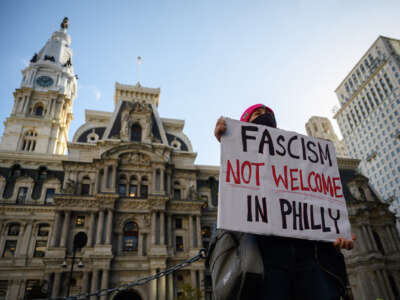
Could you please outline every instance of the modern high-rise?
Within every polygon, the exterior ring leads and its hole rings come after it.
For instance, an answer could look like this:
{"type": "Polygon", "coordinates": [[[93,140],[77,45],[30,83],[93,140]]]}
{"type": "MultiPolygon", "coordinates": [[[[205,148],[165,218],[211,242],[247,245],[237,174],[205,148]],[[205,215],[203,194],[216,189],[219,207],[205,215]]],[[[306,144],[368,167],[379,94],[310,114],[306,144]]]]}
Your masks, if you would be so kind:
{"type": "Polygon", "coordinates": [[[337,121],[345,142],[349,156],[361,160],[359,167],[361,172],[370,179],[370,183],[384,200],[394,200],[398,203],[400,199],[400,40],[379,36],[376,40],[347,75],[335,91],[341,106],[334,117],[337,121]]]}

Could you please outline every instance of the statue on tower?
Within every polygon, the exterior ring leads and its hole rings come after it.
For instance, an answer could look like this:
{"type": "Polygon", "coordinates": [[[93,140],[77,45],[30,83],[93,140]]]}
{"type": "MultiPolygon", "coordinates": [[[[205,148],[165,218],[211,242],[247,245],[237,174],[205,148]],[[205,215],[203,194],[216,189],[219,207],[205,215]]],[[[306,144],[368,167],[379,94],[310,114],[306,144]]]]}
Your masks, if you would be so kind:
{"type": "Polygon", "coordinates": [[[65,17],[62,22],[60,26],[61,26],[62,29],[67,29],[69,24],[69,21],[67,17],[65,17]]]}

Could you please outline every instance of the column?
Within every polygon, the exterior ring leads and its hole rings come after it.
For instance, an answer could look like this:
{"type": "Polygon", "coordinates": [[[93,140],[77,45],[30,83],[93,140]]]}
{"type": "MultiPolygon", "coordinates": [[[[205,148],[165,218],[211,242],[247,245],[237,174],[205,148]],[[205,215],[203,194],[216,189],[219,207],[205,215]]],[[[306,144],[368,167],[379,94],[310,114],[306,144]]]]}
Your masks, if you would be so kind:
{"type": "Polygon", "coordinates": [[[27,226],[27,224],[23,224],[25,225],[22,225],[20,231],[18,235],[17,243],[16,247],[15,256],[19,256],[21,254],[21,250],[23,247],[24,240],[24,236],[27,226]]]}
{"type": "Polygon", "coordinates": [[[378,251],[377,244],[376,246],[375,240],[372,233],[371,229],[369,225],[367,225],[365,226],[367,231],[370,238],[371,243],[374,250],[377,251],[378,251]]]}
{"type": "Polygon", "coordinates": [[[167,244],[169,247],[172,247],[172,217],[169,213],[167,216],[167,231],[168,231],[167,235],[168,239],[167,244]]]}
{"type": "Polygon", "coordinates": [[[104,170],[103,187],[103,191],[106,191],[108,187],[107,185],[108,181],[108,167],[106,166],[105,165],[104,170]]]}
{"type": "Polygon", "coordinates": [[[70,221],[70,213],[69,211],[65,211],[64,219],[63,224],[62,233],[61,238],[60,247],[66,247],[66,243],[68,234],[68,230],[70,221]]]}
{"type": "Polygon", "coordinates": [[[367,245],[368,251],[370,250],[374,250],[374,249],[371,243],[373,241],[370,241],[370,237],[365,226],[366,225],[361,225],[362,233],[364,237],[365,241],[367,245]]]}
{"type": "Polygon", "coordinates": [[[200,248],[202,247],[201,229],[200,216],[196,216],[196,220],[197,234],[197,247],[200,248]]]}
{"type": "Polygon", "coordinates": [[[95,217],[95,213],[93,212],[91,212],[90,217],[89,229],[88,236],[88,240],[87,247],[92,247],[94,243],[93,238],[94,240],[94,235],[95,217]]]}
{"type": "Polygon", "coordinates": [[[138,254],[139,256],[143,256],[143,234],[141,233],[139,233],[138,249],[138,254]]]}
{"type": "MultiPolygon", "coordinates": [[[[101,289],[106,289],[108,288],[109,274],[109,270],[103,270],[102,273],[101,285],[101,289]]],[[[100,297],[101,300],[107,300],[108,297],[109,296],[105,294],[100,297]]]]}
{"type": "Polygon", "coordinates": [[[23,237],[23,244],[20,246],[22,246],[20,249],[20,254],[26,256],[28,253],[29,246],[31,241],[33,224],[32,223],[28,223],[26,226],[26,228],[23,237]]]}
{"type": "Polygon", "coordinates": [[[112,171],[111,184],[111,188],[113,191],[113,193],[115,189],[116,175],[116,166],[114,165],[112,165],[112,171]]]}
{"type": "Polygon", "coordinates": [[[197,287],[198,289],[197,285],[196,274],[196,270],[190,270],[191,282],[192,287],[196,289],[197,287]]]}
{"type": "Polygon", "coordinates": [[[152,186],[151,184],[152,189],[152,193],[154,193],[156,190],[156,171],[157,170],[153,169],[152,174],[152,186]]]}
{"type": "Polygon", "coordinates": [[[99,214],[97,227],[96,244],[97,245],[102,243],[103,228],[104,222],[104,211],[100,209],[99,214]]]}
{"type": "Polygon", "coordinates": [[[163,193],[161,194],[165,194],[164,187],[164,170],[162,167],[160,170],[160,191],[163,193]]]}
{"type": "Polygon", "coordinates": [[[112,232],[113,215],[113,211],[112,209],[108,209],[107,212],[107,220],[106,237],[106,242],[104,243],[108,244],[106,245],[111,244],[112,232]]]}
{"type": "Polygon", "coordinates": [[[85,271],[84,273],[83,271],[82,286],[82,293],[88,293],[89,283],[89,272],[85,271]]]}
{"type": "MultiPolygon", "coordinates": [[[[151,280],[149,286],[149,299],[154,300],[156,299],[157,291],[157,280],[151,280]]],[[[151,270],[151,274],[149,275],[152,275],[156,273],[156,270],[151,270]]]]}
{"type": "Polygon", "coordinates": [[[383,275],[383,277],[385,284],[387,287],[389,299],[395,299],[390,283],[388,277],[387,272],[384,268],[382,271],[383,275]]]}
{"type": "Polygon", "coordinates": [[[379,282],[381,294],[380,296],[382,296],[387,299],[389,299],[388,296],[386,285],[382,275],[381,270],[376,270],[377,276],[379,282]]]}
{"type": "Polygon", "coordinates": [[[205,287],[204,276],[204,272],[203,270],[199,270],[200,284],[199,290],[200,289],[202,293],[202,295],[203,295],[201,299],[205,299],[205,287]]]}
{"type": "Polygon", "coordinates": [[[166,277],[164,276],[158,279],[160,280],[159,284],[159,299],[162,300],[166,299],[166,277]]]}
{"type": "Polygon", "coordinates": [[[192,216],[190,216],[188,217],[189,227],[189,248],[190,250],[193,246],[193,225],[192,216]]]}
{"type": "Polygon", "coordinates": [[[385,230],[391,245],[392,250],[395,251],[396,249],[396,245],[390,230],[390,225],[385,225],[385,230]]]}
{"type": "Polygon", "coordinates": [[[399,249],[400,251],[400,241],[399,236],[394,226],[390,226],[390,229],[392,233],[392,235],[396,245],[397,245],[397,249],[399,249]]]}
{"type": "Polygon", "coordinates": [[[156,212],[153,211],[152,214],[152,221],[151,228],[152,232],[151,243],[154,245],[156,242],[156,212]]]}
{"type": "Polygon", "coordinates": [[[161,245],[165,245],[165,214],[163,211],[160,211],[160,243],[161,245]]]}
{"type": "Polygon", "coordinates": [[[167,299],[169,300],[173,300],[174,296],[173,283],[173,273],[172,273],[168,275],[167,276],[168,288],[168,292],[167,299]]]}
{"type": "Polygon", "coordinates": [[[56,211],[55,214],[55,219],[52,231],[52,237],[50,245],[52,247],[57,247],[57,242],[58,230],[60,222],[61,214],[60,216],[60,211],[56,211]]]}
{"type": "Polygon", "coordinates": [[[51,297],[54,298],[58,296],[59,294],[59,290],[61,277],[61,273],[54,273],[54,279],[52,288],[51,297]]]}
{"type": "MultiPolygon", "coordinates": [[[[98,290],[98,286],[99,270],[95,269],[92,272],[91,290],[91,294],[92,293],[98,290]]],[[[92,296],[91,295],[90,300],[97,300],[97,296],[92,296]]]]}
{"type": "Polygon", "coordinates": [[[106,190],[107,174],[106,175],[107,171],[106,173],[107,168],[105,166],[103,169],[103,176],[101,185],[100,190],[100,191],[104,192],[106,190]]]}
{"type": "Polygon", "coordinates": [[[98,187],[99,183],[100,174],[99,170],[97,170],[94,182],[94,190],[92,194],[93,194],[93,195],[98,193],[99,189],[98,187]]]}
{"type": "MultiPolygon", "coordinates": [[[[368,244],[367,237],[364,233],[363,229],[363,225],[360,225],[359,228],[359,237],[357,239],[362,247],[366,250],[364,251],[367,252],[369,251],[369,247],[368,244]]],[[[362,252],[361,250],[360,253],[362,252]]]]}

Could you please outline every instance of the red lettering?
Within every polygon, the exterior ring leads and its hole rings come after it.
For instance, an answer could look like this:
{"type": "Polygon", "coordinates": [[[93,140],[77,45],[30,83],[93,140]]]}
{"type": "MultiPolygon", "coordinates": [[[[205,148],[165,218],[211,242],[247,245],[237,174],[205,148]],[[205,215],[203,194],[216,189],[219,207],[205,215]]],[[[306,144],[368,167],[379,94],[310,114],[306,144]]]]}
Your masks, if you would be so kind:
{"type": "Polygon", "coordinates": [[[344,197],[343,196],[343,194],[339,194],[336,192],[341,190],[341,185],[338,183],[337,185],[336,182],[337,181],[341,182],[340,181],[340,177],[334,177],[332,178],[333,182],[334,189],[335,195],[335,197],[340,198],[344,197]]]}
{"type": "Polygon", "coordinates": [[[256,185],[259,186],[260,184],[260,179],[259,168],[260,166],[264,166],[264,163],[252,163],[250,164],[256,167],[256,185]]]}
{"type": "Polygon", "coordinates": [[[323,189],[322,187],[321,176],[318,172],[315,176],[316,189],[321,193],[323,189]]]}
{"type": "Polygon", "coordinates": [[[323,190],[324,194],[327,194],[329,192],[332,197],[334,196],[334,192],[330,176],[326,177],[328,178],[326,179],[323,173],[322,175],[322,180],[323,190]]]}
{"type": "Polygon", "coordinates": [[[316,188],[312,188],[311,181],[311,177],[314,175],[315,178],[315,172],[313,171],[309,174],[308,179],[308,184],[312,192],[316,192],[317,190],[316,188]]]}
{"type": "Polygon", "coordinates": [[[300,186],[302,191],[309,191],[309,187],[305,187],[303,181],[303,174],[301,168],[300,171],[300,186]]]}
{"type": "Polygon", "coordinates": [[[227,169],[226,182],[230,182],[230,175],[232,171],[232,176],[235,183],[236,184],[240,184],[240,180],[239,165],[239,160],[236,160],[236,177],[234,171],[231,164],[230,160],[227,160],[227,169]]]}
{"type": "Polygon", "coordinates": [[[293,173],[298,172],[298,169],[290,169],[290,173],[291,185],[291,190],[294,191],[299,190],[299,187],[298,186],[294,186],[294,182],[298,180],[297,178],[293,176],[293,173]]]}
{"type": "Polygon", "coordinates": [[[244,183],[249,184],[251,180],[251,165],[249,161],[245,161],[242,165],[241,169],[241,173],[242,179],[244,183]],[[244,174],[245,176],[245,169],[246,165],[248,168],[248,177],[246,181],[244,174]]]}
{"type": "Polygon", "coordinates": [[[279,173],[278,179],[276,175],[275,167],[276,166],[272,165],[272,171],[275,183],[278,188],[279,186],[279,182],[282,181],[282,183],[286,189],[288,189],[287,172],[287,166],[284,166],[284,177],[282,177],[279,173]]]}

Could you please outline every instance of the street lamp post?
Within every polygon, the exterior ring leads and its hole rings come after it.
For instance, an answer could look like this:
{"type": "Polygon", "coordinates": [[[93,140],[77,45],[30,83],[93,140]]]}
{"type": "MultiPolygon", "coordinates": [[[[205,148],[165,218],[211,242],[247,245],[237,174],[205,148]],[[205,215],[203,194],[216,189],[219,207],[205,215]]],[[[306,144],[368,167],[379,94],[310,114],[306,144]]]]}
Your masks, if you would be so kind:
{"type": "MultiPolygon", "coordinates": [[[[70,291],[72,278],[74,265],[75,264],[76,252],[77,250],[82,248],[86,245],[87,241],[87,236],[84,232],[80,232],[75,235],[73,245],[73,253],[72,257],[64,257],[66,258],[64,259],[70,258],[72,259],[71,266],[69,274],[68,286],[67,291],[67,297],[71,296],[70,295],[70,291]]],[[[65,268],[67,268],[67,263],[65,259],[61,266],[65,268]]],[[[84,266],[81,260],[78,264],[78,267],[82,267],[84,266]]]]}

